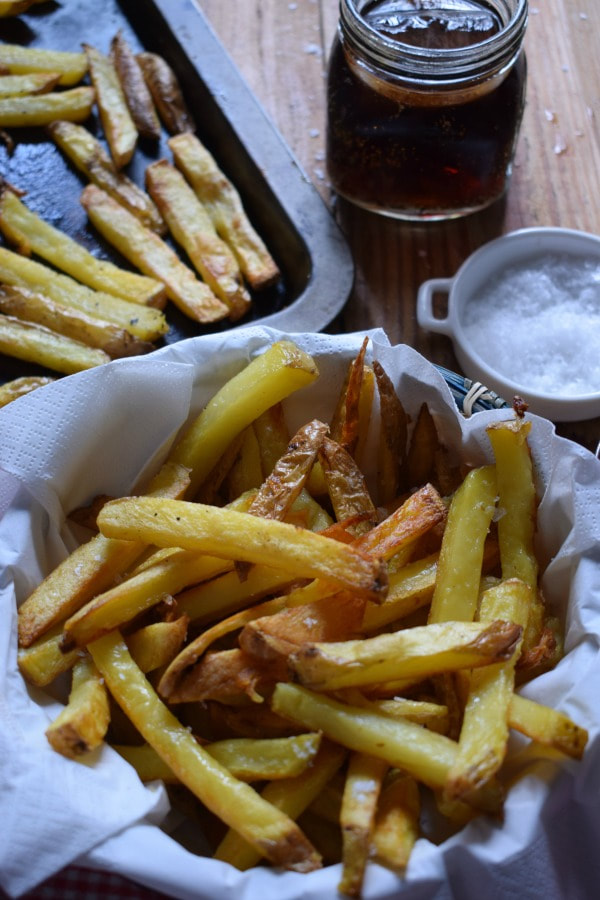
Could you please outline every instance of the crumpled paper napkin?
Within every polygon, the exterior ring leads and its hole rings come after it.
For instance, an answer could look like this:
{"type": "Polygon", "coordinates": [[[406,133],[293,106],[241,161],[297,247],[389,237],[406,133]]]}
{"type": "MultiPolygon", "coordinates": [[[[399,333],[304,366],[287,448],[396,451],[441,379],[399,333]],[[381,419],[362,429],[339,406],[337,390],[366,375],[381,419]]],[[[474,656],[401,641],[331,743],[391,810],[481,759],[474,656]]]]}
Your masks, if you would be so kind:
{"type": "MultiPolygon", "coordinates": [[[[11,896],[18,896],[71,862],[115,871],[176,897],[293,900],[336,896],[341,867],[334,866],[306,875],[261,868],[242,873],[225,864],[188,852],[159,826],[168,822],[168,803],[161,785],[142,786],[132,769],[108,746],[90,755],[83,763],[68,761],[50,749],[43,732],[60,707],[54,699],[25,685],[16,668],[16,607],[47,572],[76,545],[64,514],[100,493],[122,496],[159,465],[185,421],[198,413],[222,383],[275,340],[288,337],[313,354],[321,374],[318,382],[286,401],[286,415],[291,432],[310,418],[330,419],[348,361],[355,355],[365,335],[288,335],[260,326],[186,340],[142,358],[123,360],[61,380],[0,410],[0,761],[0,885],[11,896]]],[[[367,871],[363,897],[415,900],[479,899],[482,888],[492,897],[592,897],[600,876],[597,848],[600,831],[600,657],[600,462],[584,448],[557,437],[550,422],[533,416],[531,441],[539,484],[539,553],[545,567],[543,586],[549,606],[566,622],[566,655],[555,670],[535,680],[523,690],[529,696],[562,709],[591,732],[583,762],[545,760],[532,763],[522,742],[516,741],[511,753],[524,774],[508,794],[503,824],[481,816],[457,834],[436,844],[420,838],[403,878],[372,864],[367,871]]],[[[373,330],[369,351],[391,375],[410,414],[424,401],[430,403],[448,446],[475,465],[492,459],[484,427],[511,414],[507,410],[480,412],[468,419],[457,415],[455,403],[440,373],[409,346],[391,346],[383,330],[373,330]]]]}

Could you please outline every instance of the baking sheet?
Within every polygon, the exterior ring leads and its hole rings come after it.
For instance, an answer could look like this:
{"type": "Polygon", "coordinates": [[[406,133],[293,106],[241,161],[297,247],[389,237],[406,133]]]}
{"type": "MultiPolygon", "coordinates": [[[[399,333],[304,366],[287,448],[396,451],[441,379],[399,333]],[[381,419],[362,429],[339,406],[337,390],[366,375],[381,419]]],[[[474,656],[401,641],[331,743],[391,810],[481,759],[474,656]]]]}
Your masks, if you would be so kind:
{"type": "MultiPolygon", "coordinates": [[[[353,282],[353,265],[348,246],[329,210],[226,53],[200,9],[192,0],[70,0],[61,4],[45,1],[17,18],[0,20],[0,41],[63,50],[79,51],[84,41],[107,53],[113,36],[119,28],[136,52],[145,49],[163,54],[176,73],[201,138],[239,190],[247,212],[281,268],[282,278],[277,286],[255,293],[251,310],[239,323],[204,326],[193,323],[169,303],[167,315],[171,330],[158,347],[193,336],[259,323],[290,330],[319,331],[330,323],[345,304],[353,282]]],[[[130,269],[129,264],[96,233],[78,199],[85,182],[51,142],[46,140],[43,129],[8,129],[16,144],[12,155],[0,141],[0,174],[27,193],[24,200],[28,207],[100,256],[130,269]]],[[[125,172],[142,186],[146,165],[160,157],[171,158],[165,130],[158,146],[140,141],[134,158],[125,172]]],[[[47,374],[39,367],[0,355],[0,382],[24,374],[47,374]]],[[[99,119],[95,114],[84,124],[103,141],[99,119]]]]}

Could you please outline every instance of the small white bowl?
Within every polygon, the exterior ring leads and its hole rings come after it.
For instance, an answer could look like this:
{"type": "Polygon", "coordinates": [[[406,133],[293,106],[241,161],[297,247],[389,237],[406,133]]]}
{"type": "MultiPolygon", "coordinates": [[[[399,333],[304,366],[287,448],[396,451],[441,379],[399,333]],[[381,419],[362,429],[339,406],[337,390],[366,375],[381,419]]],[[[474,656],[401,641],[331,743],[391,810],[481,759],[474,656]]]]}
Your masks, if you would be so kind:
{"type": "MultiPolygon", "coordinates": [[[[453,278],[430,279],[419,287],[417,302],[417,319],[421,328],[450,336],[457,358],[465,374],[497,392],[510,404],[515,396],[523,397],[532,412],[555,421],[578,421],[600,416],[600,383],[591,385],[589,392],[578,394],[558,391],[545,393],[518,381],[505,371],[499,371],[491,361],[490,341],[466,335],[466,304],[476,303],[478,297],[487,289],[494,278],[511,266],[542,264],[543,258],[560,257],[584,264],[586,260],[600,266],[600,237],[585,232],[553,227],[540,227],[517,230],[483,245],[464,262],[453,278]],[[447,311],[445,317],[434,313],[434,295],[447,293],[447,311]]],[[[535,348],[537,354],[542,351],[543,365],[552,370],[555,353],[538,338],[535,348]]],[[[583,351],[589,333],[583,331],[578,344],[583,351]]],[[[519,309],[511,308],[516,328],[519,323],[519,309]]],[[[506,350],[508,360],[512,349],[509,345],[506,350]]],[[[528,326],[523,318],[523,329],[528,326]]]]}

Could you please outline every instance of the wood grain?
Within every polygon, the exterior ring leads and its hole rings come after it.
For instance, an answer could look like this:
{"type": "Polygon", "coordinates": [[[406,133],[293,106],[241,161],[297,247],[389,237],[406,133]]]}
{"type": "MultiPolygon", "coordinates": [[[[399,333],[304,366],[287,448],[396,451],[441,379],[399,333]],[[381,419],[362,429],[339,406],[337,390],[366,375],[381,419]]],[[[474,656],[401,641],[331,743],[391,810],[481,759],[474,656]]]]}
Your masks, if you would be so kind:
{"type": "MultiPolygon", "coordinates": [[[[466,257],[484,242],[516,228],[552,225],[600,233],[600,55],[596,50],[600,15],[598,0],[541,0],[531,3],[525,45],[528,63],[527,101],[511,181],[506,197],[492,209],[453,222],[420,224],[402,223],[357,209],[333,198],[325,171],[325,85],[327,58],[337,24],[338,0],[247,0],[242,4],[224,3],[220,0],[196,0],[245,78],[343,228],[355,258],[356,271],[354,290],[342,314],[328,329],[351,331],[382,325],[393,342],[403,341],[412,345],[433,362],[461,372],[448,338],[423,332],[416,323],[415,304],[418,287],[426,278],[452,276],[466,257]]],[[[558,430],[595,450],[600,436],[600,420],[559,426],[558,430]]]]}

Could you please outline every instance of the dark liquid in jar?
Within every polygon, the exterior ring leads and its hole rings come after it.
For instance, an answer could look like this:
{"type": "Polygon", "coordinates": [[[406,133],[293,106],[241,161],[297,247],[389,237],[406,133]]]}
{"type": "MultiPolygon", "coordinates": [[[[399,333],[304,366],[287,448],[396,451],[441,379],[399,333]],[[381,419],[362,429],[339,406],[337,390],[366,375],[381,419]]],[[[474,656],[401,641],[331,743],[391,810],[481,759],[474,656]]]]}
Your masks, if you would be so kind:
{"type": "MultiPolygon", "coordinates": [[[[333,47],[329,65],[327,159],[329,176],[335,191],[357,204],[400,217],[433,218],[484,208],[504,193],[524,104],[526,63],[523,52],[504,80],[489,92],[456,104],[424,105],[418,101],[390,99],[360,78],[349,65],[339,38],[333,47]]],[[[443,0],[437,3],[400,0],[375,0],[361,14],[378,32],[408,45],[441,49],[472,46],[496,34],[501,27],[493,12],[482,4],[460,0],[443,0]]]]}

